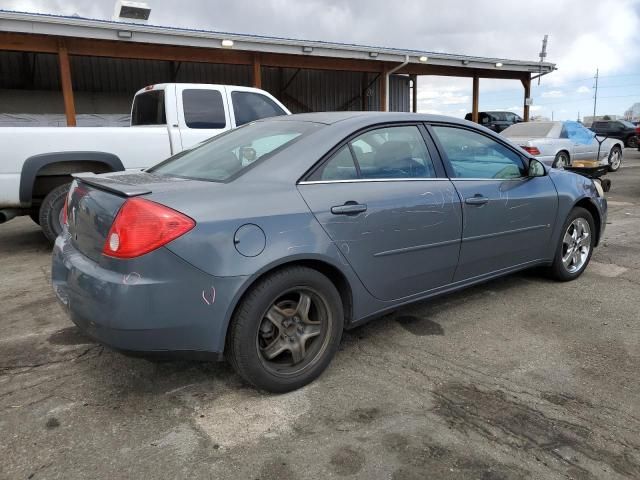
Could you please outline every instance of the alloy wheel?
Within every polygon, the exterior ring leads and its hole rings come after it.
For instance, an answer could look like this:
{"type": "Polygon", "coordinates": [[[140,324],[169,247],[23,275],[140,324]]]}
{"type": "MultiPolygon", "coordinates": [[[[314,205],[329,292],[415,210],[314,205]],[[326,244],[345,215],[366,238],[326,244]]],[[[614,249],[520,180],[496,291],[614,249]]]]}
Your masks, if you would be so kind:
{"type": "Polygon", "coordinates": [[[563,238],[562,251],[562,263],[567,272],[571,274],[575,273],[582,269],[588,259],[591,248],[591,230],[589,224],[586,219],[579,217],[571,222],[567,229],[563,238]]]}
{"type": "Polygon", "coordinates": [[[620,167],[621,159],[621,152],[616,147],[611,153],[611,155],[609,161],[610,166],[612,170],[616,170],[620,167]]]}
{"type": "Polygon", "coordinates": [[[279,296],[264,313],[256,339],[259,356],[264,366],[273,373],[279,375],[291,375],[296,374],[313,364],[321,357],[328,344],[332,320],[327,303],[320,294],[307,287],[293,289],[279,296]]]}

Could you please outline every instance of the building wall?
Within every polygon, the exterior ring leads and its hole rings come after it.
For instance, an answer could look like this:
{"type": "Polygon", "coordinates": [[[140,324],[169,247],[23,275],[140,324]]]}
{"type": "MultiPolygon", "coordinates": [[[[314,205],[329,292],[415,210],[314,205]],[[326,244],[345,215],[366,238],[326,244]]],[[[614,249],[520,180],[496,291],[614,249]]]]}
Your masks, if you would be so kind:
{"type": "MultiPolygon", "coordinates": [[[[70,60],[76,110],[78,114],[116,115],[129,113],[132,98],[135,92],[147,85],[166,82],[215,83],[248,86],[252,85],[252,65],[233,65],[77,56],[71,56],[70,60]]],[[[262,67],[262,87],[278,98],[293,112],[344,110],[380,110],[380,74],[371,73],[262,67]]],[[[0,55],[0,114],[64,114],[59,75],[58,59],[56,54],[39,54],[2,51],[0,55]]],[[[396,111],[410,111],[410,84],[407,76],[392,76],[390,82],[390,109],[396,111]]]]}

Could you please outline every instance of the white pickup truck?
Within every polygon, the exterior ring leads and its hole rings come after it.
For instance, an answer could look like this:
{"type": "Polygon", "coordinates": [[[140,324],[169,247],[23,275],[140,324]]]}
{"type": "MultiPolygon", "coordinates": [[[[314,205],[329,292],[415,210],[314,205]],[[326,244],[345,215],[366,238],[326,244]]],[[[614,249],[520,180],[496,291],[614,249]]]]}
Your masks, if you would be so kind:
{"type": "Polygon", "coordinates": [[[136,93],[133,102],[130,127],[84,127],[70,128],[48,127],[0,127],[0,143],[2,150],[0,161],[0,224],[18,215],[28,215],[41,226],[46,237],[52,242],[61,230],[61,212],[72,174],[82,172],[100,173],[149,167],[168,157],[220,133],[257,119],[291,113],[279,101],[265,91],[248,87],[203,84],[159,84],[146,87],[136,93]]]}

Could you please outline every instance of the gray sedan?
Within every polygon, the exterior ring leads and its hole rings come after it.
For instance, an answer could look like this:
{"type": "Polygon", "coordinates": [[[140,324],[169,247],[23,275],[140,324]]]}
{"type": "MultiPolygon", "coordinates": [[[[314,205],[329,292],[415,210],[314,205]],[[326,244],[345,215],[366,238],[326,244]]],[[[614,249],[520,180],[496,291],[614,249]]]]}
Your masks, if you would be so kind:
{"type": "Polygon", "coordinates": [[[64,229],[54,245],[52,274],[53,288],[75,324],[98,341],[124,351],[172,352],[218,358],[226,356],[241,376],[255,386],[273,392],[289,391],[311,382],[328,366],[338,347],[342,331],[409,303],[460,289],[529,267],[544,266],[556,280],[573,280],[584,271],[606,225],[606,201],[589,179],[564,171],[550,169],[497,134],[466,121],[430,115],[343,112],[296,115],[259,121],[222,135],[167,160],[144,172],[78,176],[72,185],[64,212],[64,229]]]}

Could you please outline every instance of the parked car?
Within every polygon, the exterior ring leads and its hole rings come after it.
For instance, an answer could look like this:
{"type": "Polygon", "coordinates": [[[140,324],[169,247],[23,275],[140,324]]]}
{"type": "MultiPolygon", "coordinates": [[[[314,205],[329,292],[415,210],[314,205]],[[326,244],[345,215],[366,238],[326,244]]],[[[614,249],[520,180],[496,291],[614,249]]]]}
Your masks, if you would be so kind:
{"type": "Polygon", "coordinates": [[[55,240],[51,285],[78,328],[101,342],[121,350],[195,352],[220,358],[223,352],[241,376],[255,386],[273,392],[289,391],[311,382],[328,366],[338,347],[343,328],[351,328],[401,306],[530,267],[545,266],[557,280],[574,280],[584,271],[606,225],[607,202],[592,181],[567,171],[550,169],[506,139],[472,123],[447,117],[398,113],[340,112],[295,115],[261,120],[226,133],[142,172],[76,176],[68,195],[63,233],[55,240]]]}
{"type": "Polygon", "coordinates": [[[559,168],[571,165],[574,160],[598,160],[601,164],[609,166],[609,171],[613,172],[618,170],[622,163],[624,145],[621,140],[600,138],[596,140],[596,135],[579,123],[574,121],[552,121],[550,122],[525,122],[514,125],[504,130],[501,134],[547,165],[559,168]],[[599,140],[604,142],[599,147],[599,140]]]}
{"type": "Polygon", "coordinates": [[[18,215],[28,215],[41,226],[46,237],[52,242],[61,231],[60,216],[66,194],[74,173],[87,172],[99,173],[149,167],[164,158],[190,148],[199,142],[235,127],[260,118],[291,113],[279,101],[265,91],[247,87],[201,84],[159,84],[146,87],[135,94],[131,114],[131,127],[93,127],[71,128],[47,127],[0,127],[0,143],[3,148],[3,157],[0,163],[0,224],[18,215]]]}
{"type": "Polygon", "coordinates": [[[624,146],[631,148],[638,148],[638,139],[640,135],[640,126],[636,126],[631,122],[623,120],[599,120],[592,123],[590,130],[594,131],[597,135],[618,139],[624,142],[624,146]]]}
{"type": "MultiPolygon", "coordinates": [[[[512,112],[506,111],[488,111],[486,112],[479,112],[478,123],[494,131],[499,132],[516,123],[523,122],[523,119],[518,115],[512,112]]],[[[466,120],[471,121],[472,119],[472,113],[468,113],[465,117],[466,120]]]]}

